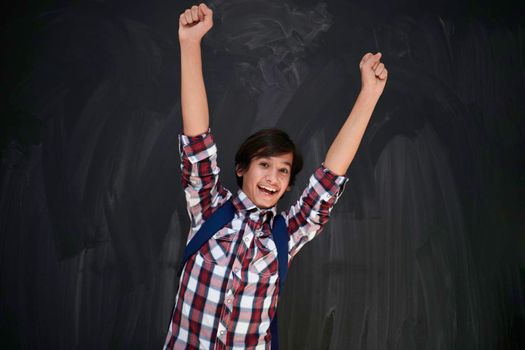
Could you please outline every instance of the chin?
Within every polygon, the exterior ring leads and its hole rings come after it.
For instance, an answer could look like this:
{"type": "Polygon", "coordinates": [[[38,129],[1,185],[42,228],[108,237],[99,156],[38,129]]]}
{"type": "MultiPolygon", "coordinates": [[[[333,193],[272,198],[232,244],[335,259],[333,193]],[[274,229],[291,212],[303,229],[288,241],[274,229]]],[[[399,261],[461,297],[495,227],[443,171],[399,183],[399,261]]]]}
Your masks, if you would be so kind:
{"type": "Polygon", "coordinates": [[[263,209],[268,209],[274,206],[276,203],[259,202],[255,204],[257,205],[256,206],[263,209]]]}
{"type": "Polygon", "coordinates": [[[257,203],[254,203],[260,208],[262,208],[267,209],[272,207],[276,205],[281,197],[278,198],[278,199],[274,201],[270,201],[258,200],[257,203]]]}

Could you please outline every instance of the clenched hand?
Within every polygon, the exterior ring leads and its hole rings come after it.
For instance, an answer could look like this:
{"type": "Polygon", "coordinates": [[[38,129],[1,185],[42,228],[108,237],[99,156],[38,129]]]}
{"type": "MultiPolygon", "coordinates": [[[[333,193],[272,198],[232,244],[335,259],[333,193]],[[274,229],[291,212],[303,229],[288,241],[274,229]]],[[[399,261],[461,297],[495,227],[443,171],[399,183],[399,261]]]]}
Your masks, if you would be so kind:
{"type": "Polygon", "coordinates": [[[364,55],[359,65],[360,70],[361,72],[362,90],[376,94],[381,95],[385,87],[388,76],[388,72],[384,64],[380,62],[382,54],[379,52],[375,54],[375,55],[369,52],[364,55]]]}
{"type": "Polygon", "coordinates": [[[180,42],[190,42],[188,41],[199,43],[207,32],[213,27],[213,11],[203,3],[200,4],[193,6],[182,13],[179,18],[179,26],[178,33],[180,42]]]}

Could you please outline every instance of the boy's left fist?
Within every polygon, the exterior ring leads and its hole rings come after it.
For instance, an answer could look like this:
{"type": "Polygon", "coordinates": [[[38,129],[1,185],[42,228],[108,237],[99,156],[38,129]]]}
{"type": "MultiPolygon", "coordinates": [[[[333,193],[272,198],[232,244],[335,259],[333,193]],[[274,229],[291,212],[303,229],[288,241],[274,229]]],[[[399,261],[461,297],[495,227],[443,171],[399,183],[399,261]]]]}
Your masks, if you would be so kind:
{"type": "Polygon", "coordinates": [[[384,64],[379,61],[382,55],[380,52],[376,53],[375,55],[369,52],[363,56],[359,66],[361,73],[361,77],[362,85],[361,89],[378,95],[381,95],[385,87],[388,76],[388,72],[384,64]]]}

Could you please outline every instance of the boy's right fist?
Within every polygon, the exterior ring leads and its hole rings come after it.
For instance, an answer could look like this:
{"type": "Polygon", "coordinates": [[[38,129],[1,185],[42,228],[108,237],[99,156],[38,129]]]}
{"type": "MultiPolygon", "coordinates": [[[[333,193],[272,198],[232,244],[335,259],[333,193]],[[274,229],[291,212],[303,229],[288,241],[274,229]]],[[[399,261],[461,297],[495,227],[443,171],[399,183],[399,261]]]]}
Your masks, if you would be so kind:
{"type": "Polygon", "coordinates": [[[203,3],[193,6],[182,13],[179,18],[179,28],[178,33],[180,42],[195,42],[199,43],[203,37],[213,25],[213,11],[203,3]]]}

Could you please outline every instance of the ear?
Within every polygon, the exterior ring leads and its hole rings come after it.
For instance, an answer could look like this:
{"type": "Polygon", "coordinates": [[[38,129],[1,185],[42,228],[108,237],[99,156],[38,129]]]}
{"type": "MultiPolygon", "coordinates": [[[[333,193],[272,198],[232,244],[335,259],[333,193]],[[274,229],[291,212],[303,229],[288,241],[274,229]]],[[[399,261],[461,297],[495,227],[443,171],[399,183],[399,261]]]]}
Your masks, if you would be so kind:
{"type": "Polygon", "coordinates": [[[245,171],[240,170],[239,166],[237,166],[235,171],[237,176],[240,177],[242,177],[245,171]]]}

